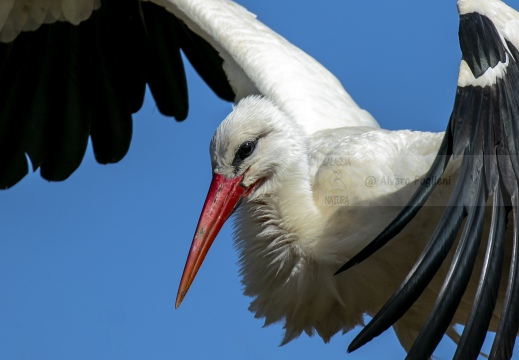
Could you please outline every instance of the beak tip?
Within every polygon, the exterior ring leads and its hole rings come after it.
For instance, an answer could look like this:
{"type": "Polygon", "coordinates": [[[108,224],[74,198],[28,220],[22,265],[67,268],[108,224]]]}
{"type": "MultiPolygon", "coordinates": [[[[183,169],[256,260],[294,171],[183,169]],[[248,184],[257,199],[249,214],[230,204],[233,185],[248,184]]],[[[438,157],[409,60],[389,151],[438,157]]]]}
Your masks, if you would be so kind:
{"type": "Polygon", "coordinates": [[[175,302],[175,309],[178,309],[182,302],[186,294],[186,291],[179,291],[177,294],[175,302]]]}

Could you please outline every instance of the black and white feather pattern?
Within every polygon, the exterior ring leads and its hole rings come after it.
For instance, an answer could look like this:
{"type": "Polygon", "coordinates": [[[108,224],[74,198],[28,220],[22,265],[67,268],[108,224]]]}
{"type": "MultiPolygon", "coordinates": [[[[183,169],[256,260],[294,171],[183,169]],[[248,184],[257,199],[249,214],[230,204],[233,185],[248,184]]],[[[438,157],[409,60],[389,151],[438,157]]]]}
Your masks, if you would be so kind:
{"type": "MultiPolygon", "coordinates": [[[[105,0],[89,19],[76,25],[60,22],[43,25],[37,31],[21,34],[12,42],[0,46],[0,189],[12,186],[29,171],[27,157],[45,179],[64,180],[80,165],[89,136],[92,140],[97,160],[102,163],[116,162],[126,154],[131,138],[131,114],[140,108],[146,84],[150,86],[159,110],[180,120],[187,116],[187,95],[179,49],[183,50],[195,67],[217,94],[228,100],[233,100],[234,95],[221,68],[222,60],[210,45],[190,31],[174,17],[154,5],[134,0],[105,0]]],[[[500,279],[505,278],[508,285],[495,340],[490,355],[494,358],[511,357],[518,326],[519,288],[519,241],[517,131],[519,116],[519,95],[514,85],[519,81],[519,24],[519,15],[498,0],[459,0],[462,59],[454,108],[440,152],[428,175],[431,180],[439,178],[451,159],[463,157],[458,181],[445,214],[415,267],[387,304],[351,345],[350,350],[357,348],[388,328],[410,308],[432,278],[461,234],[450,269],[435,306],[409,354],[410,358],[428,358],[450,325],[471,273],[478,270],[481,275],[473,306],[455,356],[459,358],[477,357],[494,311],[500,279]],[[473,269],[476,253],[482,242],[488,244],[483,269],[473,269]],[[491,230],[484,234],[482,224],[485,213],[492,211],[491,230]],[[512,244],[505,244],[505,226],[514,229],[512,244]],[[505,254],[505,248],[513,249],[510,254],[505,254]]],[[[423,186],[395,221],[361,253],[344,266],[343,270],[368,257],[400,231],[420,209],[433,190],[432,186],[423,186]]]]}
{"type": "MultiPolygon", "coordinates": [[[[507,277],[506,293],[495,338],[489,356],[493,359],[511,358],[519,324],[519,201],[518,197],[519,163],[517,156],[519,152],[519,89],[516,84],[519,80],[519,37],[513,38],[505,32],[519,25],[519,18],[514,10],[497,1],[459,1],[460,18],[459,35],[462,56],[453,111],[438,155],[427,176],[430,180],[440,178],[450,160],[463,157],[458,179],[444,214],[424,251],[400,287],[371,321],[350,344],[349,351],[355,350],[386,330],[405,314],[432,280],[459,236],[454,256],[435,305],[407,357],[411,359],[429,358],[451,323],[473,270],[481,273],[471,311],[454,357],[458,359],[476,358],[480,352],[496,304],[501,278],[507,277]],[[484,264],[481,270],[473,267],[483,236],[487,244],[484,264]],[[493,212],[489,233],[482,232],[485,212],[493,212]],[[512,244],[505,244],[505,230],[507,226],[513,230],[512,244]],[[511,248],[510,254],[505,254],[505,248],[511,248]]],[[[406,207],[382,233],[337,272],[343,271],[366,259],[398,234],[417,213],[433,191],[434,186],[421,186],[406,207]]]]}

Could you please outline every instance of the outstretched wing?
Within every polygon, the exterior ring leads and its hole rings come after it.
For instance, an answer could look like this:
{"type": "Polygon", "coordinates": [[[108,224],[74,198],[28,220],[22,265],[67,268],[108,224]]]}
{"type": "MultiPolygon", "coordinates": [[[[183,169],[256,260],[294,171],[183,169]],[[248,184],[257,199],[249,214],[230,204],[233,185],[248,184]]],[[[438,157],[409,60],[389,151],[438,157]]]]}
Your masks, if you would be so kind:
{"type": "Polygon", "coordinates": [[[7,0],[0,5],[0,42],[0,70],[0,174],[0,188],[10,188],[29,172],[28,157],[34,170],[41,168],[41,177],[50,180],[63,180],[70,176],[81,163],[90,135],[97,162],[113,163],[122,159],[128,150],[132,134],[132,114],[141,108],[147,83],[161,113],[183,121],[188,113],[187,87],[180,50],[184,53],[197,71],[218,96],[229,101],[234,100],[234,95],[222,67],[223,60],[211,45],[190,30],[174,16],[155,4],[133,0],[86,0],[73,2],[56,0],[21,1],[7,0]]]}
{"type": "MultiPolygon", "coordinates": [[[[495,307],[501,276],[508,276],[506,293],[495,338],[490,354],[491,358],[510,358],[519,326],[519,201],[518,197],[519,151],[518,137],[519,121],[519,13],[497,0],[482,1],[458,0],[460,18],[459,36],[462,55],[454,107],[445,136],[437,157],[427,176],[431,181],[440,178],[450,160],[463,156],[458,179],[444,214],[429,242],[404,282],[372,320],[351,343],[349,350],[353,351],[390,327],[410,308],[430,282],[445,259],[460,232],[461,236],[442,288],[428,318],[409,353],[408,358],[429,358],[450,325],[468,283],[483,234],[482,230],[487,200],[492,199],[492,217],[487,246],[485,258],[472,308],[459,343],[455,358],[475,358],[480,351],[495,307]],[[505,231],[509,211],[512,215],[513,239],[510,267],[505,268],[505,231]]],[[[399,233],[421,208],[433,190],[433,186],[422,186],[393,222],[372,242],[338,271],[343,271],[367,258],[399,233]]]]}
{"type": "Polygon", "coordinates": [[[5,155],[0,158],[0,189],[12,186],[28,172],[27,156],[35,169],[40,168],[42,176],[49,180],[64,180],[80,165],[90,135],[97,161],[105,163],[120,161],[128,149],[131,137],[131,115],[141,107],[146,82],[161,112],[181,120],[187,116],[187,92],[179,49],[183,50],[198,72],[217,94],[227,100],[238,100],[250,94],[261,94],[268,97],[295,119],[309,134],[321,129],[348,126],[379,126],[370,114],[358,107],[334,76],[312,58],[261,23],[242,7],[228,0],[152,0],[156,5],[138,0],[85,0],[75,2],[56,0],[19,1],[9,0],[0,6],[0,12],[9,13],[6,19],[0,15],[0,39],[15,40],[0,47],[0,154],[5,155]]]}

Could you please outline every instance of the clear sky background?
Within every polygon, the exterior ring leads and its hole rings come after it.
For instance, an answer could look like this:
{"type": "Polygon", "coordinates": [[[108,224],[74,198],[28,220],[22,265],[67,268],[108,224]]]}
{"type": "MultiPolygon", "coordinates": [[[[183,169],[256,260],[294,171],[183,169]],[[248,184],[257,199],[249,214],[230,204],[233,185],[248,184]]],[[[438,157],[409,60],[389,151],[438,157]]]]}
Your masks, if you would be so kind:
{"type": "MultiPolygon", "coordinates": [[[[211,176],[208,145],[215,128],[230,110],[231,105],[216,98],[188,67],[191,108],[189,118],[182,124],[161,116],[149,96],[142,110],[134,116],[134,137],[129,153],[119,164],[104,166],[96,164],[89,148],[81,167],[65,182],[49,183],[41,179],[38,173],[30,175],[12,189],[0,192],[0,359],[200,359],[205,358],[246,359],[398,359],[405,355],[391,331],[355,353],[347,355],[345,349],[358,329],[344,335],[336,335],[329,344],[305,335],[282,347],[278,347],[283,333],[281,324],[262,329],[263,322],[247,311],[249,299],[242,295],[231,231],[231,221],[226,225],[213,245],[190,291],[179,310],[174,310],[174,299],[183,267],[211,176]]],[[[243,5],[258,15],[259,19],[313,56],[335,74],[359,105],[371,112],[383,128],[444,131],[453,104],[460,53],[457,36],[458,19],[455,1],[433,1],[273,0],[239,0],[243,5]]],[[[448,339],[435,354],[440,358],[451,358],[454,347],[448,339]]]]}

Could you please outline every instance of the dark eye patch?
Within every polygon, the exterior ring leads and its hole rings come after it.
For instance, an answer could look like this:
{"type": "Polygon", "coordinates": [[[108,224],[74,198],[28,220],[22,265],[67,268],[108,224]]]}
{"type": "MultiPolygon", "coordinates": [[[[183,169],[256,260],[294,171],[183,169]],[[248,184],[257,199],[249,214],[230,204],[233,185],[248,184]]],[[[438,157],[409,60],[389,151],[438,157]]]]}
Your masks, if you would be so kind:
{"type": "Polygon", "coordinates": [[[257,140],[252,141],[248,140],[248,141],[243,142],[238,149],[235,154],[232,165],[235,166],[239,166],[240,163],[254,152],[256,146],[257,140]]]}

